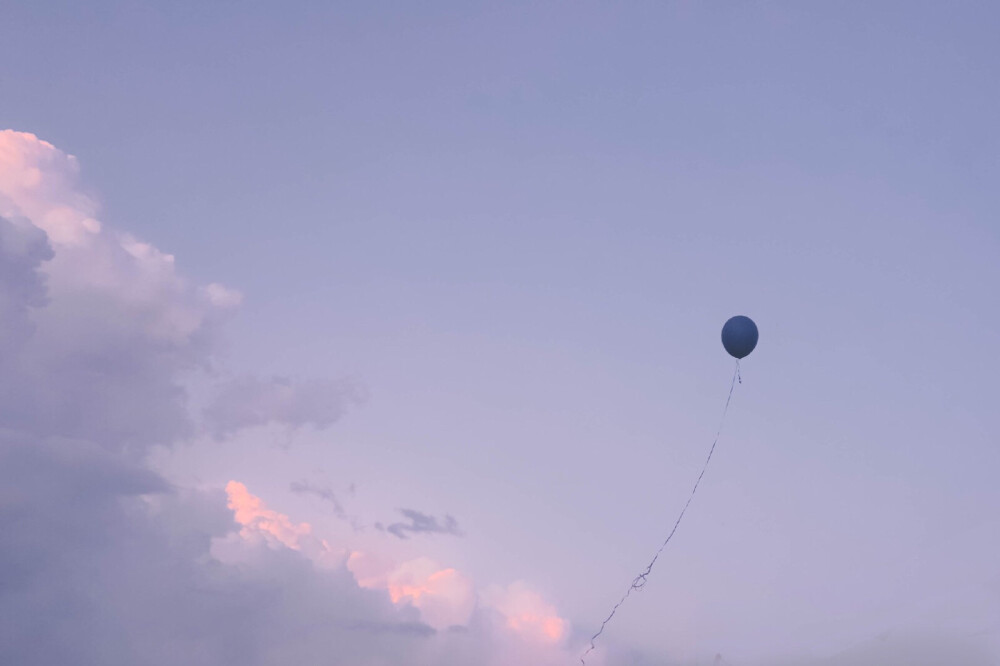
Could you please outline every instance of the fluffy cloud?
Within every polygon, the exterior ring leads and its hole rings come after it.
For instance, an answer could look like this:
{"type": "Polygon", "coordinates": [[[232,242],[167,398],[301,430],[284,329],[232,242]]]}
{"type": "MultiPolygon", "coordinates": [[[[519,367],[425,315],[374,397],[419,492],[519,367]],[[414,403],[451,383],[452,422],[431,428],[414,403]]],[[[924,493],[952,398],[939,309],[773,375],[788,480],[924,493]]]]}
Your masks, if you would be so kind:
{"type": "MultiPolygon", "coordinates": [[[[241,297],[223,285],[192,285],[176,271],[174,258],[102,222],[96,200],[80,188],[77,160],[31,134],[5,131],[0,133],[0,530],[0,663],[26,665],[72,664],[80,666],[172,665],[263,666],[291,663],[358,666],[480,664],[487,666],[566,663],[566,645],[538,639],[505,613],[522,612],[522,606],[488,603],[460,571],[422,559],[388,565],[366,578],[360,574],[361,558],[316,536],[312,527],[271,508],[237,481],[216,489],[177,489],[143,463],[151,445],[168,445],[195,432],[182,382],[186,374],[211,366],[216,329],[241,297]]],[[[298,388],[280,380],[242,379],[224,387],[207,413],[213,432],[223,437],[241,428],[270,422],[323,426],[336,420],[348,400],[341,385],[317,383],[298,388]]]]}
{"type": "Polygon", "coordinates": [[[243,526],[241,533],[242,537],[249,538],[255,534],[263,535],[268,541],[278,543],[295,550],[300,550],[300,539],[311,535],[312,527],[307,523],[294,524],[288,516],[266,508],[260,498],[250,494],[245,485],[231,480],[226,487],[228,498],[228,507],[233,510],[236,522],[243,526]]]}
{"type": "Polygon", "coordinates": [[[14,310],[14,330],[4,325],[4,336],[18,338],[17,348],[6,350],[5,374],[0,381],[0,403],[4,404],[5,425],[44,436],[85,438],[112,449],[141,452],[152,444],[167,444],[193,432],[178,376],[208,363],[215,330],[239,296],[218,284],[199,289],[175,272],[174,258],[126,234],[115,232],[99,221],[96,201],[79,189],[77,160],[32,135],[7,130],[0,133],[0,214],[5,220],[0,227],[4,257],[2,301],[5,313],[14,310]]]}
{"type": "Polygon", "coordinates": [[[453,568],[444,568],[429,558],[420,558],[390,567],[381,559],[368,553],[357,551],[351,554],[346,564],[363,588],[385,590],[394,604],[415,607],[421,611],[421,615],[427,623],[438,630],[469,625],[476,604],[475,592],[471,580],[453,568]]]}
{"type": "MultiPolygon", "coordinates": [[[[524,643],[551,646],[561,646],[568,635],[569,623],[559,616],[555,608],[524,582],[518,582],[506,587],[492,586],[478,594],[470,577],[451,567],[445,567],[425,556],[397,564],[373,553],[354,550],[342,561],[363,589],[385,590],[392,602],[401,608],[411,607],[419,610],[422,621],[437,630],[467,628],[477,621],[477,610],[498,621],[498,625],[524,643]]],[[[241,536],[250,542],[260,537],[272,547],[301,550],[303,539],[318,542],[321,547],[311,549],[310,558],[320,563],[333,550],[326,540],[316,540],[309,524],[295,522],[287,516],[266,507],[262,499],[250,493],[244,484],[232,480],[227,486],[229,505],[242,529],[241,536]]]]}
{"type": "Polygon", "coordinates": [[[545,601],[542,597],[523,582],[516,582],[506,587],[494,587],[488,591],[488,600],[506,619],[507,626],[518,633],[546,643],[557,644],[566,637],[569,628],[567,622],[558,615],[555,607],[545,601]]]}
{"type": "Polygon", "coordinates": [[[413,608],[396,608],[385,593],[361,589],[344,567],[321,569],[296,549],[240,538],[241,560],[227,565],[212,554],[213,543],[232,537],[235,526],[221,493],[171,490],[156,474],[86,442],[62,440],[38,441],[7,432],[0,442],[0,482],[5,498],[0,517],[4,537],[0,563],[5,573],[0,598],[0,664],[66,664],[111,666],[136,664],[261,665],[290,663],[359,664],[406,663],[409,653],[421,654],[432,634],[413,608]]]}
{"type": "MultiPolygon", "coordinates": [[[[39,270],[42,263],[52,258],[53,254],[45,233],[25,220],[14,221],[0,217],[0,348],[10,351],[20,351],[21,345],[29,339],[35,327],[30,319],[30,311],[47,303],[47,295],[44,275],[39,270]]],[[[5,356],[0,363],[10,357],[5,356]]]]}

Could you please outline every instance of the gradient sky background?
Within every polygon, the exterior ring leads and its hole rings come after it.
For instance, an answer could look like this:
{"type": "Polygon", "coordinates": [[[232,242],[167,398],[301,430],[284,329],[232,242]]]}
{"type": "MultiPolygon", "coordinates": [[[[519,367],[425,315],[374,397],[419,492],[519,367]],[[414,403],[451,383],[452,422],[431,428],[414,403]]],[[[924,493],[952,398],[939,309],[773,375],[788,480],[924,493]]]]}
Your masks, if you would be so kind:
{"type": "MultiPolygon", "coordinates": [[[[340,547],[402,562],[424,557],[461,572],[481,591],[523,581],[568,623],[554,663],[573,663],[584,641],[659,544],[683,503],[715,432],[733,366],[718,342],[721,325],[733,313],[753,316],[762,332],[757,350],[746,361],[717,455],[684,524],[642,594],[632,597],[603,638],[607,663],[692,664],[720,653],[735,666],[794,656],[811,664],[995,664],[1000,657],[1000,431],[997,426],[1000,259],[1000,6],[991,2],[693,3],[172,3],[0,2],[0,127],[34,134],[80,160],[80,189],[99,200],[101,223],[176,256],[176,270],[193,284],[222,283],[244,297],[198,362],[159,367],[170,385],[184,386],[195,427],[142,447],[141,464],[177,486],[211,493],[236,480],[271,508],[340,547]],[[457,520],[462,535],[417,533],[404,540],[373,527],[402,521],[400,507],[457,520]],[[266,424],[240,414],[210,418],[252,394],[275,416],[266,424]],[[294,482],[331,491],[359,529],[315,493],[293,492],[294,482]],[[278,400],[275,376],[300,390],[278,400]]],[[[278,663],[276,653],[249,646],[240,663],[278,663]]],[[[5,429],[31,431],[30,418],[8,406],[5,429]]],[[[343,663],[371,664],[361,639],[343,663]]],[[[24,657],[19,634],[6,634],[6,651],[24,657]]],[[[143,360],[109,353],[109,367],[143,360]]],[[[69,533],[46,547],[74,549],[69,533]]],[[[99,436],[67,426],[57,436],[99,436]]]]}

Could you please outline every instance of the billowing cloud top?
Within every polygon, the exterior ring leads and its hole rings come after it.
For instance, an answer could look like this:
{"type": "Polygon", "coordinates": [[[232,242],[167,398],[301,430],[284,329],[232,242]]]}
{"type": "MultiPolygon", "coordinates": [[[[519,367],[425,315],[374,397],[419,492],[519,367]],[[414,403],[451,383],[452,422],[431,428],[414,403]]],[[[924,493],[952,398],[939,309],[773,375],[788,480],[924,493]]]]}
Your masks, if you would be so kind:
{"type": "Polygon", "coordinates": [[[177,273],[173,257],[127,234],[115,232],[97,220],[97,203],[79,189],[77,160],[31,134],[0,131],[0,250],[3,254],[4,308],[3,340],[13,347],[3,350],[7,365],[0,393],[7,425],[46,435],[83,437],[109,448],[141,450],[152,444],[166,444],[189,433],[192,427],[184,406],[184,393],[175,380],[180,372],[208,363],[213,332],[227,310],[239,302],[239,293],[220,285],[194,286],[177,273]]]}
{"type": "MultiPolygon", "coordinates": [[[[169,445],[198,431],[190,415],[182,378],[191,371],[212,366],[216,330],[240,299],[238,292],[218,284],[194,285],[178,273],[173,257],[103,222],[95,197],[80,189],[78,160],[32,134],[0,131],[0,501],[0,572],[0,664],[107,666],[338,664],[353,665],[554,664],[568,661],[564,621],[538,596],[517,586],[482,592],[460,571],[422,557],[401,562],[323,539],[312,526],[271,508],[238,480],[216,489],[177,489],[147,466],[145,453],[154,445],[169,445]]],[[[303,383],[245,376],[222,383],[204,415],[209,434],[229,438],[244,428],[275,422],[294,427],[331,425],[356,395],[348,384],[320,381],[303,383]]]]}

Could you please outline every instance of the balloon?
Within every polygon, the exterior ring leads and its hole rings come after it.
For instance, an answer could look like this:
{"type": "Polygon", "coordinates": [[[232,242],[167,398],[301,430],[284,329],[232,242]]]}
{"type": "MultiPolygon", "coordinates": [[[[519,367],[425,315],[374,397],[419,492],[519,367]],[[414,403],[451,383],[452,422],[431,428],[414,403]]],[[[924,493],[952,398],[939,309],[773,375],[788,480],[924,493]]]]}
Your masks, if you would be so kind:
{"type": "Polygon", "coordinates": [[[753,351],[758,341],[758,330],[755,324],[749,317],[739,315],[731,318],[724,325],[722,331],[722,342],[727,352],[732,356],[738,359],[744,358],[753,351]]]}

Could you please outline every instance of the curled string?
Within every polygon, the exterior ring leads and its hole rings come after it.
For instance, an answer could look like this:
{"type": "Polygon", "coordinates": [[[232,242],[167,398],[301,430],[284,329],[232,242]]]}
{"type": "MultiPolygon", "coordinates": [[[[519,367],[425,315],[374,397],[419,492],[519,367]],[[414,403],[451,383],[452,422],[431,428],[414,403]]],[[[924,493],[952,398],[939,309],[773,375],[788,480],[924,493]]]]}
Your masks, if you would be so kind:
{"type": "Polygon", "coordinates": [[[646,584],[649,576],[660,555],[671,540],[676,532],[688,508],[691,503],[706,472],[720,437],[722,429],[731,401],[737,380],[742,383],[740,375],[739,360],[737,361],[731,384],[716,434],[705,461],[690,493],[671,530],[656,552],[645,570],[634,578],[629,587],[602,623],[598,631],[591,637],[589,646],[580,658],[581,665],[586,666],[585,658],[596,648],[595,642],[615,615],[620,606],[626,601],[633,591],[642,589],[646,584]]]}

